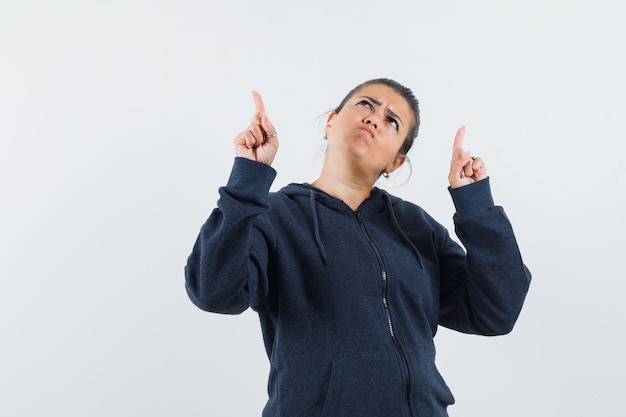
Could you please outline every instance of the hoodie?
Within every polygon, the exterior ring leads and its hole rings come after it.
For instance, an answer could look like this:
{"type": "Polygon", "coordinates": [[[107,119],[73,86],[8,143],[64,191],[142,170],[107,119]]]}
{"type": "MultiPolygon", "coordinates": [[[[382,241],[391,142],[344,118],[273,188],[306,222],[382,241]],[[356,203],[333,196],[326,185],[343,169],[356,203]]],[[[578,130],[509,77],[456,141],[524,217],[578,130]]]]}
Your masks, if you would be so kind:
{"type": "Polygon", "coordinates": [[[355,213],[347,204],[307,184],[291,184],[274,193],[268,192],[276,174],[271,166],[237,157],[227,185],[221,188],[218,204],[202,228],[185,267],[186,290],[193,303],[205,311],[238,315],[250,306],[259,314],[270,370],[268,385],[269,399],[263,411],[263,417],[355,416],[364,417],[447,417],[446,408],[455,400],[436,367],[434,340],[438,324],[465,333],[496,336],[510,332],[519,314],[530,282],[530,273],[524,265],[509,221],[501,207],[494,206],[488,179],[450,191],[455,205],[455,231],[465,250],[450,238],[447,230],[420,207],[375,188],[355,213]]]}

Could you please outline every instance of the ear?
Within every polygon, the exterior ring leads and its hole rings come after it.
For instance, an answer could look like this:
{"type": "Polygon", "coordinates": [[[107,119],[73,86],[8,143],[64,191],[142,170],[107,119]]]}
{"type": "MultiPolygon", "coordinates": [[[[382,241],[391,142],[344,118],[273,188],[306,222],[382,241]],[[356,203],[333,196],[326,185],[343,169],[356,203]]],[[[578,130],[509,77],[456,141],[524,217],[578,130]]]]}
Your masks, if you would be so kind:
{"type": "Polygon", "coordinates": [[[328,137],[328,129],[331,128],[332,128],[332,121],[336,113],[333,110],[328,116],[326,121],[324,137],[326,140],[328,137]]]}
{"type": "Polygon", "coordinates": [[[336,114],[335,111],[333,111],[328,115],[326,123],[326,127],[332,127],[332,120],[336,114]]]}
{"type": "Polygon", "coordinates": [[[407,156],[398,152],[394,160],[385,168],[384,172],[390,174],[404,164],[407,158],[407,156]]]}

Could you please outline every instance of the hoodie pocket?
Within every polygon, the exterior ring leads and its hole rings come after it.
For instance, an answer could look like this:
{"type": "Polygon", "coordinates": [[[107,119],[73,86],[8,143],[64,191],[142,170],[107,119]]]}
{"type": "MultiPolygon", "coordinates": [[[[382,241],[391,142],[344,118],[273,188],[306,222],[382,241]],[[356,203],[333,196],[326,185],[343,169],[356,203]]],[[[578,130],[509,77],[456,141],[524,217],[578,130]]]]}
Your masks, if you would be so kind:
{"type": "Polygon", "coordinates": [[[356,416],[366,417],[371,416],[403,416],[402,400],[403,386],[399,370],[399,365],[394,354],[381,354],[358,355],[333,359],[331,365],[330,378],[321,417],[356,416]]]}

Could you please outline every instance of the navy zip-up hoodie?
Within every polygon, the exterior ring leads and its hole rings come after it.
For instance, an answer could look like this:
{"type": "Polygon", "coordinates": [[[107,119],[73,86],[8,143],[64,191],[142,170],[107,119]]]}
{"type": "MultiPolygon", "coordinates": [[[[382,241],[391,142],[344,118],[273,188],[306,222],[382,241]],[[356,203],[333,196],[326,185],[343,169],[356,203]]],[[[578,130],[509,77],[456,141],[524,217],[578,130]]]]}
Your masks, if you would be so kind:
{"type": "Polygon", "coordinates": [[[456,232],[467,253],[449,237],[447,230],[419,207],[375,188],[355,213],[345,203],[307,184],[292,184],[275,193],[268,193],[276,173],[271,166],[237,157],[227,186],[221,188],[218,206],[204,224],[185,268],[187,295],[202,310],[236,315],[251,307],[259,313],[270,369],[268,387],[269,399],[263,412],[263,417],[352,417],[447,416],[446,407],[455,400],[435,366],[434,336],[439,324],[469,334],[498,335],[510,332],[517,318],[530,283],[530,274],[523,262],[510,224],[502,208],[493,205],[488,179],[450,191],[457,210],[454,219],[456,232]]]}

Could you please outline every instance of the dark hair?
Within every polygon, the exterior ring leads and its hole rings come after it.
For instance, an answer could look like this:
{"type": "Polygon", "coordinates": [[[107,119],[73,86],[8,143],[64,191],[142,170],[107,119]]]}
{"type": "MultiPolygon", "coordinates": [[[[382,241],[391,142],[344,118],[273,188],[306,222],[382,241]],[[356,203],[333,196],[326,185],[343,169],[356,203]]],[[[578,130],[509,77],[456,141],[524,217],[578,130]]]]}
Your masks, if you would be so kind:
{"type": "Polygon", "coordinates": [[[349,99],[363,87],[371,85],[385,85],[391,88],[406,100],[413,112],[415,122],[404,141],[399,151],[401,154],[406,155],[411,148],[418,133],[420,122],[419,103],[414,94],[410,89],[393,80],[386,78],[376,78],[360,84],[351,90],[344,98],[335,110],[335,113],[339,113],[349,99]]]}

